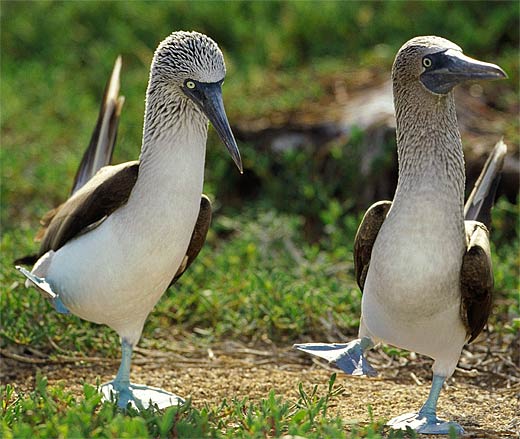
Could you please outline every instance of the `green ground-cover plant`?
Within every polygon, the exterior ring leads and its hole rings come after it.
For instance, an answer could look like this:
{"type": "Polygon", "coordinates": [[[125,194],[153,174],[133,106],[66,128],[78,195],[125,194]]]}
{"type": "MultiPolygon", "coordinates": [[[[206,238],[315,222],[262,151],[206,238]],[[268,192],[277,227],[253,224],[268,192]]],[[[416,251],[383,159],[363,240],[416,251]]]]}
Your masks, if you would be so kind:
{"type": "Polygon", "coordinates": [[[345,433],[343,420],[335,416],[327,417],[328,406],[343,392],[342,385],[335,386],[336,375],[332,374],[325,395],[318,394],[317,387],[306,389],[300,384],[293,400],[287,402],[272,391],[261,401],[254,403],[246,398],[242,400],[225,400],[217,407],[204,406],[200,408],[194,407],[190,401],[180,407],[172,407],[160,412],[150,408],[141,412],[130,409],[122,414],[113,403],[101,403],[101,397],[93,386],[85,383],[82,398],[77,398],[61,386],[49,387],[45,378],[38,374],[34,391],[24,396],[17,396],[12,386],[0,386],[1,419],[0,424],[2,436],[7,439],[16,438],[47,437],[61,438],[76,437],[160,438],[173,437],[204,438],[254,438],[277,437],[284,435],[304,435],[308,439],[325,437],[346,438],[361,437],[375,439],[384,437],[399,438],[407,437],[405,433],[395,432],[383,436],[384,422],[375,419],[372,424],[351,434],[345,433]]]}

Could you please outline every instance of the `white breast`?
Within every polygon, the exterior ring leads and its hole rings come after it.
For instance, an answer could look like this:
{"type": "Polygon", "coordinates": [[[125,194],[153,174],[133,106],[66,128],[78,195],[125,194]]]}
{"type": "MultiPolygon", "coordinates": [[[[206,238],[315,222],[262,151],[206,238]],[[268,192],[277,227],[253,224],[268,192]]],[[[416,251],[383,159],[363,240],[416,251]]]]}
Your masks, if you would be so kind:
{"type": "Polygon", "coordinates": [[[69,242],[55,253],[45,277],[61,297],[65,305],[75,314],[84,319],[110,326],[127,339],[138,338],[146,318],[172,280],[186,253],[199,211],[203,180],[205,145],[205,138],[182,145],[168,142],[164,145],[157,145],[152,158],[147,158],[146,167],[140,167],[138,180],[127,203],[106,219],[99,227],[69,242]]]}
{"type": "Polygon", "coordinates": [[[446,369],[454,368],[467,334],[460,318],[460,300],[459,279],[462,256],[465,249],[464,235],[455,215],[445,208],[440,209],[430,202],[424,202],[411,199],[409,203],[392,208],[379,233],[374,246],[363,294],[362,305],[363,322],[373,336],[395,346],[427,355],[442,362],[436,366],[446,369]]]}

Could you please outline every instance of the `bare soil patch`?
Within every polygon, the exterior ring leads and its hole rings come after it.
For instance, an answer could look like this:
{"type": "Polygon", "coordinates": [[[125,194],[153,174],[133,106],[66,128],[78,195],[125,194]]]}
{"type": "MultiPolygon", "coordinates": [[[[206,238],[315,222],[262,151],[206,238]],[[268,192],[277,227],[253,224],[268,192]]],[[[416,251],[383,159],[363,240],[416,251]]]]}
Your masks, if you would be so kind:
{"type": "MultiPolygon", "coordinates": [[[[319,395],[325,395],[331,372],[339,372],[335,385],[344,387],[344,393],[333,401],[329,413],[339,415],[346,421],[362,425],[371,421],[367,406],[371,406],[374,419],[386,420],[403,413],[419,409],[429,393],[431,374],[431,360],[413,354],[407,357],[390,358],[380,349],[370,353],[370,360],[381,374],[376,378],[350,377],[320,361],[315,361],[288,348],[264,347],[254,348],[236,343],[222,343],[209,348],[187,347],[185,343],[174,343],[168,351],[137,348],[132,371],[133,382],[156,386],[192,399],[192,404],[199,408],[206,404],[219,405],[223,399],[244,398],[255,401],[265,398],[272,389],[286,400],[296,402],[298,398],[298,383],[302,383],[308,393],[317,385],[319,395]]],[[[508,353],[514,353],[515,340],[509,340],[505,349],[498,349],[498,339],[482,341],[464,351],[458,368],[441,395],[437,414],[442,418],[457,421],[466,429],[466,438],[520,438],[520,369],[508,353]]],[[[66,388],[79,396],[82,392],[82,383],[94,384],[111,380],[118,367],[119,359],[67,357],[46,360],[3,350],[1,379],[3,383],[11,382],[19,393],[34,390],[34,378],[38,369],[47,377],[51,385],[62,382],[66,388]]]]}

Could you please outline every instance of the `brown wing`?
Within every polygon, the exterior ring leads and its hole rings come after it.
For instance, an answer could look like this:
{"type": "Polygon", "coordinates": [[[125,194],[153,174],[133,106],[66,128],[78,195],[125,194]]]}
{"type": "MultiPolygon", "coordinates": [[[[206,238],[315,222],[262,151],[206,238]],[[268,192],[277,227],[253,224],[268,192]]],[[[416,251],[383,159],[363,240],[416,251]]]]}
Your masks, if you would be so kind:
{"type": "Polygon", "coordinates": [[[105,218],[126,202],[137,179],[139,165],[138,161],[133,161],[114,166],[105,166],[67,201],[44,217],[44,231],[38,257],[50,250],[57,250],[74,237],[96,226],[105,218]]]}
{"type": "Polygon", "coordinates": [[[354,263],[356,279],[361,291],[363,290],[368,270],[373,246],[380,229],[385,219],[392,204],[392,201],[381,201],[374,204],[367,210],[357,231],[354,244],[354,263]]]}
{"type": "Polygon", "coordinates": [[[185,257],[182,263],[170,284],[171,287],[182,275],[195,259],[199,253],[205,241],[210,224],[212,215],[211,207],[211,203],[206,195],[202,194],[199,213],[185,257]]]}
{"type": "Polygon", "coordinates": [[[475,221],[465,221],[467,245],[467,250],[463,258],[461,273],[461,317],[467,328],[470,338],[468,343],[472,341],[477,337],[484,327],[490,314],[492,306],[493,275],[488,230],[483,224],[475,221]]]}

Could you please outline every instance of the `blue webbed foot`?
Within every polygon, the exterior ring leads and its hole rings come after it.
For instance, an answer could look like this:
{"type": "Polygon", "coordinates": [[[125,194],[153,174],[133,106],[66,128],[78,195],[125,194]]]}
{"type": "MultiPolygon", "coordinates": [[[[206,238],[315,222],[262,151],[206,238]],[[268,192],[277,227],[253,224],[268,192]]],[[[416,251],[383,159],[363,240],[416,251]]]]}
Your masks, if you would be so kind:
{"type": "Polygon", "coordinates": [[[26,269],[20,266],[14,267],[19,271],[26,277],[30,284],[25,283],[27,287],[34,286],[40,293],[44,298],[51,300],[55,299],[59,295],[54,292],[48,282],[43,278],[37,276],[26,269]]]}
{"type": "Polygon", "coordinates": [[[446,377],[434,374],[430,393],[427,400],[418,413],[409,413],[401,415],[389,421],[387,425],[394,429],[403,430],[410,428],[421,434],[439,434],[448,435],[452,430],[457,434],[463,434],[464,430],[458,423],[440,420],[436,415],[437,402],[440,392],[445,381],[446,377]]]}
{"type": "Polygon", "coordinates": [[[43,297],[51,302],[57,312],[64,314],[69,314],[70,312],[63,303],[59,296],[59,294],[54,291],[51,286],[46,280],[46,279],[35,275],[23,267],[19,266],[14,267],[23,274],[27,278],[26,285],[29,286],[34,286],[40,293],[43,297]]]}
{"type": "Polygon", "coordinates": [[[120,409],[126,409],[129,403],[132,408],[139,410],[147,409],[151,406],[156,406],[160,409],[184,404],[184,399],[174,394],[158,388],[148,386],[132,384],[123,385],[114,381],[104,384],[98,389],[102,393],[105,401],[117,401],[117,404],[120,409]]]}
{"type": "Polygon", "coordinates": [[[184,404],[185,400],[176,395],[161,389],[142,385],[138,385],[130,383],[130,367],[133,348],[133,344],[122,337],[122,360],[117,374],[114,380],[100,386],[99,391],[103,396],[105,401],[117,401],[117,404],[120,409],[126,409],[129,405],[135,409],[142,410],[154,406],[160,409],[184,404]]]}
{"type": "Polygon", "coordinates": [[[363,375],[370,376],[376,376],[377,372],[363,355],[365,350],[373,346],[372,341],[367,337],[362,339],[357,339],[347,344],[334,343],[330,344],[322,343],[317,343],[295,344],[294,347],[299,350],[325,359],[334,364],[344,372],[350,375],[354,375],[359,376],[363,375]]]}
{"type": "Polygon", "coordinates": [[[407,413],[394,418],[389,421],[387,425],[396,430],[405,430],[409,428],[421,434],[437,434],[448,435],[452,431],[459,435],[464,433],[463,428],[458,423],[450,421],[445,421],[441,420],[434,415],[431,415],[420,413],[407,413]]]}

